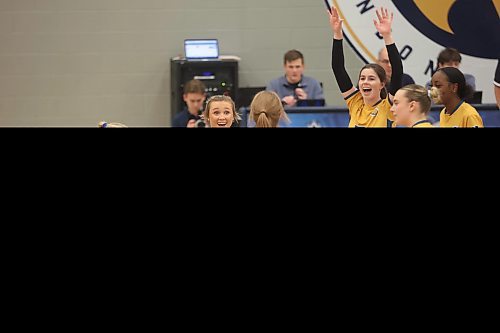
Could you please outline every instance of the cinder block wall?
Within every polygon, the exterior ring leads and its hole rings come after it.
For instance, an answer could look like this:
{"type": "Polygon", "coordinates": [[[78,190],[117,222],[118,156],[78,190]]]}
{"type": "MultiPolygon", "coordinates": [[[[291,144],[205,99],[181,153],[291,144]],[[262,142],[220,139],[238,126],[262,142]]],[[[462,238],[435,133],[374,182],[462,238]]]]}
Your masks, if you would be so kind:
{"type": "MultiPolygon", "coordinates": [[[[241,56],[240,71],[240,86],[263,86],[271,79],[283,74],[282,58],[285,51],[295,48],[302,51],[306,58],[306,74],[323,81],[328,104],[344,106],[330,68],[331,35],[323,3],[319,1],[287,0],[204,0],[0,0],[0,126],[95,126],[101,120],[122,122],[131,126],[170,126],[170,86],[169,59],[183,53],[183,39],[188,38],[219,38],[221,45],[221,54],[241,56]]],[[[350,74],[356,76],[361,63],[350,49],[346,48],[347,67],[350,74]]]]}

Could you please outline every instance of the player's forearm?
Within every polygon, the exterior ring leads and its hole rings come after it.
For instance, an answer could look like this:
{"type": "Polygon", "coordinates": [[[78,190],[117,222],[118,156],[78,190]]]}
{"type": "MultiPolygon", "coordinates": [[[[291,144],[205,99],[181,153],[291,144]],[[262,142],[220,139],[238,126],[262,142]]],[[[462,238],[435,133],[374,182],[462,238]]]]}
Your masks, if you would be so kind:
{"type": "Polygon", "coordinates": [[[394,96],[398,90],[402,87],[403,67],[401,57],[395,43],[393,43],[386,46],[388,52],[389,58],[392,68],[392,72],[390,90],[389,92],[394,96]]]}
{"type": "Polygon", "coordinates": [[[353,86],[352,82],[345,68],[345,62],[343,50],[343,44],[342,40],[335,39],[333,40],[332,55],[332,69],[340,89],[342,93],[349,91],[353,86]]]}

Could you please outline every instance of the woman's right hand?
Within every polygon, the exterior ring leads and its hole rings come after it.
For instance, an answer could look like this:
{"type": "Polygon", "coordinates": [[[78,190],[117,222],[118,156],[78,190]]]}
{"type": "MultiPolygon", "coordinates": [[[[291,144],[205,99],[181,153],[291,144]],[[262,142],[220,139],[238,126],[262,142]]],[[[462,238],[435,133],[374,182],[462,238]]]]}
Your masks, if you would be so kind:
{"type": "Polygon", "coordinates": [[[343,39],[342,25],[344,20],[340,18],[339,12],[338,12],[337,8],[333,7],[331,13],[327,11],[329,15],[330,23],[332,30],[335,39],[343,39]]]}
{"type": "Polygon", "coordinates": [[[384,38],[391,35],[392,31],[392,25],[394,18],[394,13],[389,11],[387,8],[381,7],[382,8],[376,10],[378,21],[374,19],[374,23],[377,30],[384,38]]]}

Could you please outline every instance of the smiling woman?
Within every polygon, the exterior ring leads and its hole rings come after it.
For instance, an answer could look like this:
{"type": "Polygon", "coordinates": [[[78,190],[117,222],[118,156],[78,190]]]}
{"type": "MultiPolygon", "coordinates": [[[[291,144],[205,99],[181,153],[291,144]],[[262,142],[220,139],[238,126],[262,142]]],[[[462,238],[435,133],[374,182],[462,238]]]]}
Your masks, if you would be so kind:
{"type": "Polygon", "coordinates": [[[461,67],[464,72],[473,75],[476,79],[476,90],[484,92],[483,103],[493,103],[494,97],[491,88],[491,74],[494,69],[500,50],[500,34],[494,32],[498,31],[500,11],[500,0],[470,1],[447,0],[433,1],[416,0],[412,1],[394,1],[388,0],[366,1],[351,1],[329,0],[331,4],[337,8],[343,20],[345,39],[363,62],[367,63],[377,61],[377,56],[374,52],[380,49],[381,36],[372,29],[366,25],[366,19],[376,17],[375,10],[375,5],[387,8],[395,14],[395,19],[392,26],[394,39],[398,41],[398,46],[405,70],[418,84],[428,82],[437,68],[436,55],[445,48],[450,47],[458,50],[463,58],[461,67]]]}
{"type": "Polygon", "coordinates": [[[466,84],[465,76],[459,69],[452,67],[440,68],[433,76],[432,81],[433,87],[437,88],[438,100],[435,102],[440,102],[445,106],[440,115],[440,127],[484,127],[482,118],[475,108],[469,104],[465,102],[466,97],[471,94],[472,88],[466,84]]]}
{"type": "Polygon", "coordinates": [[[222,95],[217,95],[210,98],[205,109],[203,113],[203,118],[207,126],[207,127],[220,128],[227,128],[232,127],[234,123],[238,123],[241,118],[236,112],[235,104],[231,97],[222,95]]]}
{"type": "Polygon", "coordinates": [[[369,64],[363,67],[359,75],[358,88],[354,87],[345,69],[343,47],[343,21],[337,8],[333,7],[331,13],[329,13],[330,23],[334,38],[332,50],[332,68],[343,97],[348,105],[350,118],[349,127],[390,127],[394,118],[390,110],[393,97],[402,84],[403,67],[400,55],[392,37],[392,24],[394,15],[385,8],[376,9],[377,20],[373,21],[378,32],[384,39],[392,68],[392,75],[391,80],[387,79],[385,70],[379,64],[369,64]],[[388,93],[387,88],[388,81],[392,82],[388,93]]]}

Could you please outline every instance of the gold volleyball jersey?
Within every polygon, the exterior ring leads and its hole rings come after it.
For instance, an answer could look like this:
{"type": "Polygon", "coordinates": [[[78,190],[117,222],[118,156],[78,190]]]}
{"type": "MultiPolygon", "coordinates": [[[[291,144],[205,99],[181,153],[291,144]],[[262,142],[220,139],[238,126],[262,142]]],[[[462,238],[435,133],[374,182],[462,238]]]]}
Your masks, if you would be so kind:
{"type": "Polygon", "coordinates": [[[476,109],[466,102],[462,101],[457,107],[455,111],[450,115],[446,114],[446,108],[443,109],[440,115],[440,127],[469,128],[473,127],[477,127],[481,128],[484,127],[482,119],[476,109]]]}
{"type": "Polygon", "coordinates": [[[429,120],[425,120],[423,121],[418,122],[411,127],[413,128],[435,128],[429,120]]]}
{"type": "Polygon", "coordinates": [[[388,97],[373,106],[365,105],[361,92],[358,90],[345,99],[349,110],[350,120],[349,127],[362,127],[366,128],[373,127],[391,127],[391,122],[395,120],[390,110],[391,106],[388,97]]]}

